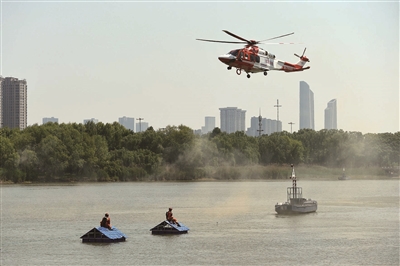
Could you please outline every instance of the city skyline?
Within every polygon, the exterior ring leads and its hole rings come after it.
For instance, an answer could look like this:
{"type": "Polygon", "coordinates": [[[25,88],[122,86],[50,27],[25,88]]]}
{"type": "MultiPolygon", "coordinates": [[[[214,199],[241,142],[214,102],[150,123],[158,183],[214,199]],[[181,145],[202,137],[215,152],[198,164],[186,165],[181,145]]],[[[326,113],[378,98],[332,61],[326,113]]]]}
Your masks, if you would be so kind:
{"type": "MultiPolygon", "coordinates": [[[[219,108],[220,112],[220,127],[223,132],[232,133],[238,131],[242,131],[251,136],[255,136],[260,135],[260,121],[261,123],[261,134],[269,134],[282,131],[282,121],[261,117],[261,108],[259,117],[251,117],[250,122],[250,127],[245,130],[246,127],[245,110],[238,109],[237,107],[229,107],[225,108],[219,108]]],[[[313,120],[314,114],[314,95],[305,81],[300,81],[300,91],[299,95],[300,107],[300,115],[299,122],[301,128],[312,128],[314,124],[313,120]]],[[[337,99],[332,99],[327,103],[327,107],[324,111],[324,129],[337,129],[337,99]]],[[[136,131],[135,128],[135,118],[123,116],[118,118],[118,123],[135,132],[144,132],[149,126],[149,122],[140,123],[145,118],[139,118],[139,123],[136,123],[136,131]]],[[[7,80],[4,87],[6,95],[16,94],[10,88],[14,89],[14,87],[9,85],[10,81],[18,83],[15,88],[19,90],[20,82],[23,86],[23,91],[22,95],[26,95],[27,89],[27,81],[11,77],[1,78],[0,81],[7,80]]],[[[211,132],[216,126],[215,117],[205,116],[205,125],[200,128],[192,128],[196,134],[205,134],[211,132]]],[[[1,82],[0,99],[0,113],[2,115],[4,103],[2,95],[4,94],[3,85],[1,82]]],[[[43,117],[42,124],[50,122],[59,123],[58,118],[50,117],[43,117]]],[[[83,125],[90,121],[98,123],[98,119],[92,118],[83,120],[83,125]]],[[[279,103],[279,98],[276,105],[273,106],[277,108],[277,119],[279,119],[279,107],[283,107],[279,103]]],[[[293,122],[288,122],[291,126],[290,132],[293,132],[292,128],[293,122]]],[[[4,118],[0,115],[0,121],[4,118]]],[[[6,113],[11,111],[5,109],[6,113]]],[[[26,101],[26,96],[22,101],[26,101]]],[[[25,116],[28,114],[25,111],[25,116]]],[[[156,131],[158,129],[153,127],[156,131]]]]}
{"type": "Polygon", "coordinates": [[[261,107],[264,117],[276,118],[276,99],[280,100],[279,118],[285,131],[297,131],[300,126],[298,119],[298,82],[306,80],[314,92],[315,130],[324,129],[324,110],[329,99],[337,99],[339,129],[368,133],[397,132],[399,128],[399,48],[399,2],[285,2],[227,3],[177,2],[82,2],[54,0],[50,2],[12,1],[1,2],[1,44],[0,74],[4,77],[15,77],[28,80],[28,125],[40,124],[43,117],[51,115],[63,123],[81,122],[83,118],[95,117],[104,123],[113,123],[119,116],[145,117],[154,128],[183,124],[194,129],[202,127],[205,116],[214,116],[218,119],[218,108],[225,106],[239,106],[247,110],[248,117],[257,116],[261,107]],[[198,42],[197,38],[233,41],[221,30],[227,30],[247,39],[262,40],[293,32],[294,34],[278,40],[295,45],[260,44],[258,45],[284,62],[298,62],[294,54],[301,54],[305,47],[310,69],[302,72],[290,73],[270,71],[268,75],[254,74],[248,79],[245,74],[237,75],[235,69],[229,71],[217,57],[244,45],[198,42]],[[370,54],[380,58],[397,59],[385,61],[385,68],[371,63],[370,54]],[[282,21],[266,29],[260,25],[271,25],[271,21],[282,21]],[[232,17],[242,17],[238,21],[232,17]]]}
{"type": "MultiPolygon", "coordinates": [[[[324,125],[323,129],[340,129],[346,131],[346,130],[337,127],[337,99],[333,99],[327,103],[327,106],[324,110],[324,125]],[[328,116],[332,117],[328,123],[327,120],[328,116]],[[326,126],[329,124],[331,126],[326,126]]],[[[98,119],[93,118],[89,119],[84,119],[83,124],[87,123],[88,121],[92,121],[96,123],[101,122],[106,123],[110,123],[117,122],[129,129],[133,130],[135,132],[139,131],[131,128],[132,126],[124,125],[128,122],[121,121],[121,119],[131,119],[136,120],[134,118],[123,116],[114,121],[108,122],[104,122],[98,119]]],[[[301,102],[302,88],[307,90],[307,94],[310,99],[307,99],[307,105],[309,100],[313,103],[314,100],[314,96],[313,91],[309,88],[309,84],[304,81],[300,81],[300,110],[301,108],[301,102]]],[[[210,116],[205,116],[205,126],[203,126],[192,128],[194,130],[200,130],[203,135],[206,127],[210,133],[209,128],[210,124],[207,120],[207,118],[213,118],[213,124],[216,125],[215,118],[210,116]]],[[[42,124],[49,122],[53,122],[60,123],[58,118],[50,117],[42,117],[42,124]]],[[[6,78],[18,81],[22,81],[25,86],[24,88],[26,92],[27,86],[27,81],[24,79],[20,79],[13,77],[1,77],[2,81],[6,78]]],[[[1,100],[0,111],[0,122],[2,118],[3,102],[1,100]]],[[[144,123],[142,131],[145,131],[149,126],[148,122],[144,123]]],[[[165,128],[165,126],[178,126],[176,125],[168,124],[159,128],[155,128],[151,125],[155,130],[165,128]]],[[[279,119],[279,128],[278,132],[282,130],[282,121],[283,120],[279,119]]],[[[290,130],[286,129],[284,130],[289,132],[293,131],[293,130],[291,125],[290,130]]],[[[4,96],[1,94],[3,90],[0,90],[0,100],[4,96]]],[[[140,123],[136,123],[136,128],[140,128],[140,123]]],[[[268,120],[275,121],[275,126],[277,120],[267,118],[268,120]]],[[[60,122],[61,123],[75,123],[70,121],[68,122],[60,122]]],[[[249,121],[250,125],[251,125],[253,117],[249,121]]],[[[247,132],[248,128],[241,131],[247,132]]],[[[301,119],[299,119],[299,123],[301,127],[301,119]]],[[[265,118],[263,118],[263,122],[266,123],[265,118]]],[[[276,131],[270,131],[270,133],[277,132],[276,131]]],[[[312,109],[313,109],[313,104],[310,105],[312,109]]],[[[290,122],[292,125],[297,123],[290,122]]],[[[312,127],[306,126],[305,128],[310,128],[312,127]]],[[[274,108],[278,107],[274,104],[274,108]]],[[[310,121],[306,123],[314,123],[310,121]]],[[[227,107],[230,108],[237,108],[235,107],[227,107]]],[[[224,108],[219,108],[220,110],[224,108]]]]}
{"type": "MultiPolygon", "coordinates": [[[[313,108],[314,97],[313,92],[309,89],[309,85],[304,81],[300,81],[300,120],[299,118],[300,128],[302,123],[308,125],[302,128],[311,128],[311,124],[313,125],[313,108]],[[306,122],[302,121],[302,111],[312,113],[312,115],[307,116],[306,122]]],[[[324,129],[337,129],[337,109],[336,98],[328,102],[328,106],[325,111],[324,129]]],[[[282,131],[282,122],[279,120],[268,119],[262,118],[263,127],[265,127],[264,134],[269,134],[282,131]],[[277,128],[274,130],[270,128],[272,124],[277,128]]],[[[144,118],[139,118],[140,122],[136,124],[136,131],[135,130],[135,118],[123,116],[118,118],[118,122],[126,128],[136,132],[139,132],[138,128],[141,128],[141,121],[144,118]]],[[[203,134],[211,132],[214,127],[215,129],[215,117],[207,116],[205,118],[205,126],[201,127],[201,129],[193,128],[194,131],[199,130],[203,134]]],[[[250,135],[255,136],[254,132],[259,131],[254,128],[254,116],[250,120],[250,127],[243,131],[250,135]],[[248,133],[249,129],[251,133],[248,133]]],[[[2,114],[3,110],[3,86],[0,92],[0,110],[1,108],[0,117],[1,122],[3,118],[2,114]]],[[[57,123],[59,122],[58,118],[50,117],[52,118],[44,117],[42,120],[42,124],[49,122],[53,122],[57,123]]],[[[279,119],[279,107],[283,107],[279,103],[279,98],[274,106],[277,110],[277,119],[279,119]]],[[[11,77],[1,78],[1,82],[5,79],[15,81],[22,83],[17,78],[11,77]]],[[[27,82],[24,78],[22,81],[25,92],[21,95],[27,94],[27,82]]],[[[237,109],[237,111],[242,111],[236,107],[229,107],[227,108],[219,108],[219,110],[237,109]]],[[[93,119],[85,119],[83,122],[84,124],[91,120],[96,123],[100,120],[92,118],[93,119]]],[[[246,125],[245,115],[238,124],[243,123],[245,129],[246,125]]],[[[145,123],[142,130],[143,131],[148,128],[149,124],[145,123]]],[[[232,129],[226,130],[224,127],[224,131],[232,131],[237,129],[232,129]]],[[[222,118],[220,122],[220,127],[222,127],[222,118]]],[[[244,127],[239,124],[240,129],[244,127]]],[[[27,116],[27,110],[24,115],[27,116]]],[[[24,102],[28,99],[24,98],[24,102]]],[[[222,113],[220,113],[220,117],[222,117],[222,113]]],[[[291,125],[296,124],[291,122],[291,125]]],[[[10,112],[7,109],[6,112],[10,112]]],[[[291,133],[292,131],[292,125],[291,127],[291,133]]]]}
{"type": "MultiPolygon", "coordinates": [[[[282,131],[282,121],[278,120],[261,116],[262,122],[261,124],[262,128],[262,134],[269,134],[282,131]],[[278,131],[275,129],[278,128],[278,131]],[[278,126],[276,123],[278,122],[278,126]]],[[[123,116],[114,121],[110,122],[111,123],[117,122],[122,125],[126,128],[131,130],[135,132],[139,131],[132,129],[132,125],[135,124],[137,129],[141,125],[143,127],[142,131],[145,131],[148,127],[153,126],[147,122],[135,123],[135,118],[123,116]]],[[[199,129],[202,134],[210,133],[215,127],[221,128],[221,125],[217,126],[216,121],[216,117],[210,116],[205,116],[205,126],[191,128],[195,131],[199,129]]],[[[259,124],[259,116],[254,116],[249,119],[245,120],[245,124],[246,130],[243,131],[246,133],[252,131],[257,132],[249,134],[252,136],[258,136],[259,124]],[[249,122],[250,127],[247,127],[247,122],[249,122]]],[[[48,122],[59,123],[59,118],[51,117],[43,117],[42,120],[42,125],[48,122]]],[[[90,121],[96,123],[100,122],[104,123],[108,123],[94,118],[89,119],[84,119],[82,124],[84,124],[90,121]]],[[[333,100],[336,104],[336,98],[328,102],[328,104],[332,108],[332,104],[333,100]]],[[[236,110],[245,111],[235,107],[227,107],[236,110]]],[[[153,129],[157,130],[164,129],[165,127],[155,128],[153,129]]],[[[326,107],[325,112],[330,108],[326,107]]],[[[168,125],[171,126],[179,126],[177,125],[168,125]]],[[[288,123],[296,124],[292,122],[288,122],[288,123]]],[[[284,130],[289,132],[291,130],[284,130]]],[[[218,108],[221,109],[227,109],[225,108],[218,108]]],[[[336,111],[336,105],[334,108],[336,111]]],[[[327,129],[325,125],[325,129],[327,129]]]]}
{"type": "MultiPolygon", "coordinates": [[[[327,104],[327,106],[324,110],[324,125],[323,129],[337,129],[347,131],[337,127],[337,99],[332,99],[327,104]]],[[[300,95],[299,99],[300,103],[300,111],[301,111],[302,91],[303,89],[303,103],[305,100],[309,108],[308,112],[314,113],[313,107],[314,97],[313,91],[309,88],[309,84],[304,81],[300,81],[300,95]]],[[[135,132],[139,132],[140,123],[136,123],[137,130],[132,129],[132,125],[129,125],[128,119],[133,119],[133,125],[135,122],[135,118],[123,116],[118,118],[119,119],[109,122],[104,122],[98,119],[92,118],[83,120],[83,124],[87,123],[88,121],[108,123],[117,122],[129,129],[135,132]]],[[[216,125],[216,117],[209,116],[205,116],[205,126],[191,128],[195,131],[199,129],[202,134],[205,134],[204,131],[211,132],[210,127],[211,124],[216,125]],[[211,118],[213,122],[206,120],[211,118]]],[[[277,120],[269,118],[263,118],[263,128],[265,123],[274,123],[274,125],[279,127],[278,131],[274,130],[268,130],[269,133],[262,133],[265,134],[270,134],[274,132],[282,132],[282,119],[277,120]],[[278,126],[275,122],[279,121],[278,126]]],[[[147,122],[144,122],[142,131],[145,131],[150,125],[156,130],[165,128],[165,126],[177,126],[182,124],[175,125],[168,124],[157,129],[147,122]]],[[[52,118],[44,117],[42,120],[42,124],[49,122],[55,122],[60,123],[58,118],[50,117],[52,118]]],[[[302,128],[311,128],[310,123],[313,125],[313,115],[311,115],[307,124],[308,125],[302,128]]],[[[250,127],[243,131],[247,133],[248,129],[253,130],[253,117],[251,117],[249,121],[250,127]]],[[[291,124],[290,129],[284,129],[288,132],[293,132],[292,125],[297,124],[292,122],[287,123],[291,124]]],[[[279,102],[279,98],[276,105],[272,106],[276,109],[279,102]]],[[[10,77],[5,77],[17,80],[19,78],[10,77]]],[[[75,123],[70,121],[68,122],[60,122],[61,123],[75,123]]],[[[301,125],[301,119],[300,117],[298,123],[301,125]]],[[[220,126],[215,126],[212,128],[221,127],[221,123],[220,126]]],[[[25,86],[27,82],[24,78],[25,86]]],[[[2,90],[0,90],[0,95],[1,97],[2,90]]],[[[231,108],[238,108],[236,107],[226,107],[231,108]]],[[[280,104],[279,107],[283,107],[280,104]]],[[[220,110],[225,108],[219,108],[220,110]]],[[[246,125],[246,119],[245,121],[245,127],[246,125]]],[[[301,112],[299,113],[301,117],[301,112]]]]}

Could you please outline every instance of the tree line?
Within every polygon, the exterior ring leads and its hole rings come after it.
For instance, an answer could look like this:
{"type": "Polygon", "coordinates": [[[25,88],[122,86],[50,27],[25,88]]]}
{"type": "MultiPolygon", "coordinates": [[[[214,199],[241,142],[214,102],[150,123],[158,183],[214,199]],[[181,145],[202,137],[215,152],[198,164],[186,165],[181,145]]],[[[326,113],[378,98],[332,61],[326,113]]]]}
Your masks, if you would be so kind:
{"type": "Polygon", "coordinates": [[[288,164],[301,164],[336,168],[387,167],[398,167],[400,154],[400,132],[393,133],[365,134],[358,132],[345,132],[341,130],[319,130],[304,129],[291,133],[285,131],[257,137],[247,136],[244,132],[226,133],[216,127],[211,133],[203,135],[195,135],[192,129],[184,125],[167,127],[156,131],[151,127],[144,132],[135,133],[116,122],[107,124],[90,122],[86,124],[68,123],[70,124],[47,123],[43,125],[32,125],[23,130],[4,128],[0,128],[0,177],[2,181],[25,182],[80,181],[140,181],[163,180],[194,180],[208,177],[225,179],[240,178],[240,172],[234,169],[241,166],[264,166],[288,164]]]}

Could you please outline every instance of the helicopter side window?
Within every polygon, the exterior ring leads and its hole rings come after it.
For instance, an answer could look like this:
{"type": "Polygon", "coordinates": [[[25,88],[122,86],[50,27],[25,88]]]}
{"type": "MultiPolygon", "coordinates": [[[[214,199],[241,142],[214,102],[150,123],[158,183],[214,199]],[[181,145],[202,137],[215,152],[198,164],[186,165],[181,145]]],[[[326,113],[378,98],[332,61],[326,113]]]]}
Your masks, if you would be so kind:
{"type": "Polygon", "coordinates": [[[255,57],[252,53],[250,56],[250,60],[253,62],[255,62],[255,57]]]}
{"type": "Polygon", "coordinates": [[[245,56],[245,59],[248,59],[248,54],[243,55],[245,56]]]}
{"type": "Polygon", "coordinates": [[[255,61],[258,63],[260,63],[260,57],[257,55],[255,55],[255,61]]]}

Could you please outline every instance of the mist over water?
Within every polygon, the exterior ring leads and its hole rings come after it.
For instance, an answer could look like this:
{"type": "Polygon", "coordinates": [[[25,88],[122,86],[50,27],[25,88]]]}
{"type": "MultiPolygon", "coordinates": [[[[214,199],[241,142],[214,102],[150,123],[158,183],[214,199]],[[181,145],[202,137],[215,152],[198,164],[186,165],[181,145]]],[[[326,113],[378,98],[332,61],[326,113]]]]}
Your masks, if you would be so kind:
{"type": "Polygon", "coordinates": [[[202,265],[399,265],[399,180],[299,181],[298,186],[303,187],[303,196],[319,201],[317,213],[293,216],[282,216],[275,213],[273,205],[286,200],[286,187],[291,185],[290,180],[281,181],[235,182],[189,182],[115,183],[67,185],[14,185],[1,187],[2,208],[1,219],[1,265],[202,265]],[[105,212],[109,212],[112,224],[128,236],[127,242],[108,244],[82,244],[80,237],[98,225],[105,212]],[[173,207],[174,216],[191,229],[188,234],[176,236],[154,236],[149,230],[163,220],[168,207],[173,207]]]}

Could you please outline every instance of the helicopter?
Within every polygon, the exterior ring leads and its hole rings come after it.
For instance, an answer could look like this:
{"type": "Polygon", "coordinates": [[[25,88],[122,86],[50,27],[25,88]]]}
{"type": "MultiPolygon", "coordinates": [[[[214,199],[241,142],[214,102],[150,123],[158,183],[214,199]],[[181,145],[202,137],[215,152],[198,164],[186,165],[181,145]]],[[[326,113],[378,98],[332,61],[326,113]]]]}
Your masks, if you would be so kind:
{"type": "MultiPolygon", "coordinates": [[[[310,61],[305,55],[306,47],[301,56],[294,54],[296,56],[300,58],[300,61],[293,63],[286,62],[276,59],[274,55],[257,46],[260,43],[280,38],[294,34],[294,32],[275,37],[260,41],[248,40],[241,37],[226,30],[222,30],[227,34],[237,39],[241,40],[241,42],[235,41],[224,41],[204,39],[195,39],[201,41],[224,43],[245,44],[245,47],[241,49],[236,49],[231,51],[224,55],[219,56],[218,59],[224,64],[228,65],[227,69],[231,70],[233,66],[236,70],[237,75],[241,74],[242,70],[247,73],[247,78],[250,78],[250,73],[256,73],[263,72],[266,77],[269,71],[274,70],[288,72],[296,72],[310,69],[310,66],[304,67],[305,64],[310,61]]],[[[278,43],[282,45],[286,43],[278,43]]]]}

